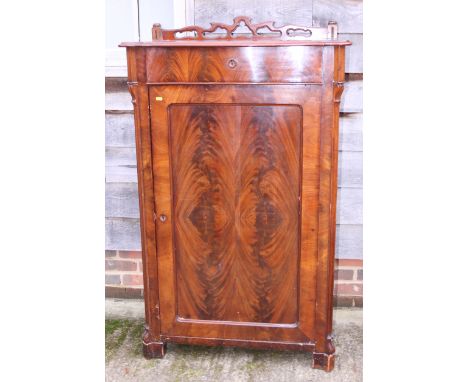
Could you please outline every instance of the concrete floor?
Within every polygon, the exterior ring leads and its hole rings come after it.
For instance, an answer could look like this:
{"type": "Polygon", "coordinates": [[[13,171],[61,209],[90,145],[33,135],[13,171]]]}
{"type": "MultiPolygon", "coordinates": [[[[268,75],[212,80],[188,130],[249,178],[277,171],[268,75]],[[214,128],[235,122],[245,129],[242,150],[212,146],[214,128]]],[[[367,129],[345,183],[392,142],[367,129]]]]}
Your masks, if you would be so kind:
{"type": "Polygon", "coordinates": [[[310,354],[298,352],[286,352],[178,345],[169,344],[165,358],[161,359],[146,360],[141,353],[141,337],[144,319],[144,307],[141,300],[106,299],[106,381],[129,381],[186,382],[190,381],[237,382],[245,381],[264,382],[287,382],[317,381],[354,382],[362,381],[362,310],[354,308],[336,309],[334,313],[334,326],[336,350],[337,357],[334,370],[330,373],[312,369],[310,354]]]}

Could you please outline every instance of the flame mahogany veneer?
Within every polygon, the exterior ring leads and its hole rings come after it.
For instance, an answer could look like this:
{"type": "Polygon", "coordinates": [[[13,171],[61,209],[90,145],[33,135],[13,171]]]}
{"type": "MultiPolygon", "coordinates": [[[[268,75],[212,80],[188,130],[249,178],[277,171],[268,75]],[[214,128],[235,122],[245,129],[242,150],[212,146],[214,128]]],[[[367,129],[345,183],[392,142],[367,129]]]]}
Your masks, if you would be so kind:
{"type": "Polygon", "coordinates": [[[123,43],[127,49],[129,89],[134,102],[144,275],[146,326],[143,341],[144,354],[148,357],[164,357],[167,342],[207,345],[238,346],[267,349],[301,350],[312,353],[313,367],[330,371],[334,364],[334,346],[332,340],[332,323],[339,104],[344,82],[344,46],[350,43],[329,39],[313,40],[315,29],[291,26],[277,29],[273,23],[252,25],[248,18],[235,18],[235,26],[227,26],[228,37],[204,39],[205,32],[222,28],[225,24],[214,24],[210,30],[188,27],[179,31],[197,31],[197,36],[176,39],[176,31],[166,31],[155,25],[151,43],[123,43]],[[245,23],[254,36],[237,38],[229,33],[241,22],[245,23]],[[264,27],[281,32],[281,39],[257,35],[257,29],[264,27]],[[289,30],[311,31],[312,38],[288,37],[289,30]]]}

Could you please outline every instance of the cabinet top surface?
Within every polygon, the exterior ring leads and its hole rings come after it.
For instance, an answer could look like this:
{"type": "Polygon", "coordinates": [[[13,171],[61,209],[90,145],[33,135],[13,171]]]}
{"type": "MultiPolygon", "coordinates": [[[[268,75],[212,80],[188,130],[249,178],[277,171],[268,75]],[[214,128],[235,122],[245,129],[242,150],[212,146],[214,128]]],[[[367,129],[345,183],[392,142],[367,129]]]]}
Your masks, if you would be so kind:
{"type": "Polygon", "coordinates": [[[275,22],[265,22],[257,24],[253,24],[251,19],[245,16],[238,16],[233,20],[233,24],[211,23],[211,28],[205,28],[198,26],[189,26],[178,29],[163,29],[160,24],[154,24],[152,31],[152,42],[122,42],[119,47],[177,47],[240,46],[341,46],[350,45],[351,41],[341,41],[337,39],[338,33],[338,25],[331,20],[326,27],[306,27],[294,25],[276,26],[275,22]],[[238,34],[238,30],[243,32],[238,34]]]}
{"type": "Polygon", "coordinates": [[[124,42],[119,45],[119,47],[209,47],[215,46],[219,47],[226,46],[240,47],[257,46],[342,46],[351,45],[351,42],[347,40],[329,40],[314,41],[308,40],[279,40],[262,38],[258,39],[247,39],[238,37],[234,40],[176,40],[165,40],[146,42],[124,42]]]}

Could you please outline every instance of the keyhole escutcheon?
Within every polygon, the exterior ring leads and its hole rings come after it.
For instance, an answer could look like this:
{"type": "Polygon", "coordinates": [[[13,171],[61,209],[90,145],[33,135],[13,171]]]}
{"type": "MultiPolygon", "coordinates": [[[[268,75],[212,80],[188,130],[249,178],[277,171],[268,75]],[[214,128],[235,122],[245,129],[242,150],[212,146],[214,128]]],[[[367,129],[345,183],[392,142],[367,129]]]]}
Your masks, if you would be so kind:
{"type": "Polygon", "coordinates": [[[237,61],[234,59],[230,59],[228,62],[228,67],[232,69],[234,69],[237,65],[237,61]]]}

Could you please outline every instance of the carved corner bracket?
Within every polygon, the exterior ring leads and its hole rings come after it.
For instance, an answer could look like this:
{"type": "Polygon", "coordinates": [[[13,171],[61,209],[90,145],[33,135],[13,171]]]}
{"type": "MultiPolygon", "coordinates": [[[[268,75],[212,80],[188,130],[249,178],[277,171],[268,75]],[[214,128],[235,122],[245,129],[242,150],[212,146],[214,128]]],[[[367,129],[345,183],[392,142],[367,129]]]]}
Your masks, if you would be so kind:
{"type": "Polygon", "coordinates": [[[338,29],[336,21],[330,21],[326,27],[319,27],[315,26],[311,27],[300,26],[294,25],[276,26],[274,22],[269,21],[256,24],[252,23],[252,19],[246,16],[239,16],[233,19],[233,24],[230,25],[216,22],[210,23],[211,28],[205,28],[195,25],[177,29],[162,29],[161,24],[154,24],[152,30],[152,39],[155,40],[206,40],[210,39],[221,40],[229,40],[243,38],[247,38],[244,36],[235,36],[234,32],[244,25],[250,31],[252,39],[274,38],[282,40],[293,40],[297,39],[314,40],[337,39],[338,29]],[[224,31],[224,33],[219,33],[219,30],[224,31]]]}
{"type": "Polygon", "coordinates": [[[137,86],[137,83],[132,82],[128,82],[127,84],[128,86],[129,92],[131,96],[132,100],[132,105],[133,103],[134,107],[137,105],[137,94],[136,90],[137,86]]]}
{"type": "Polygon", "coordinates": [[[344,82],[338,82],[336,80],[333,84],[333,98],[335,103],[339,103],[341,101],[341,97],[343,93],[344,89],[344,82]]]}

